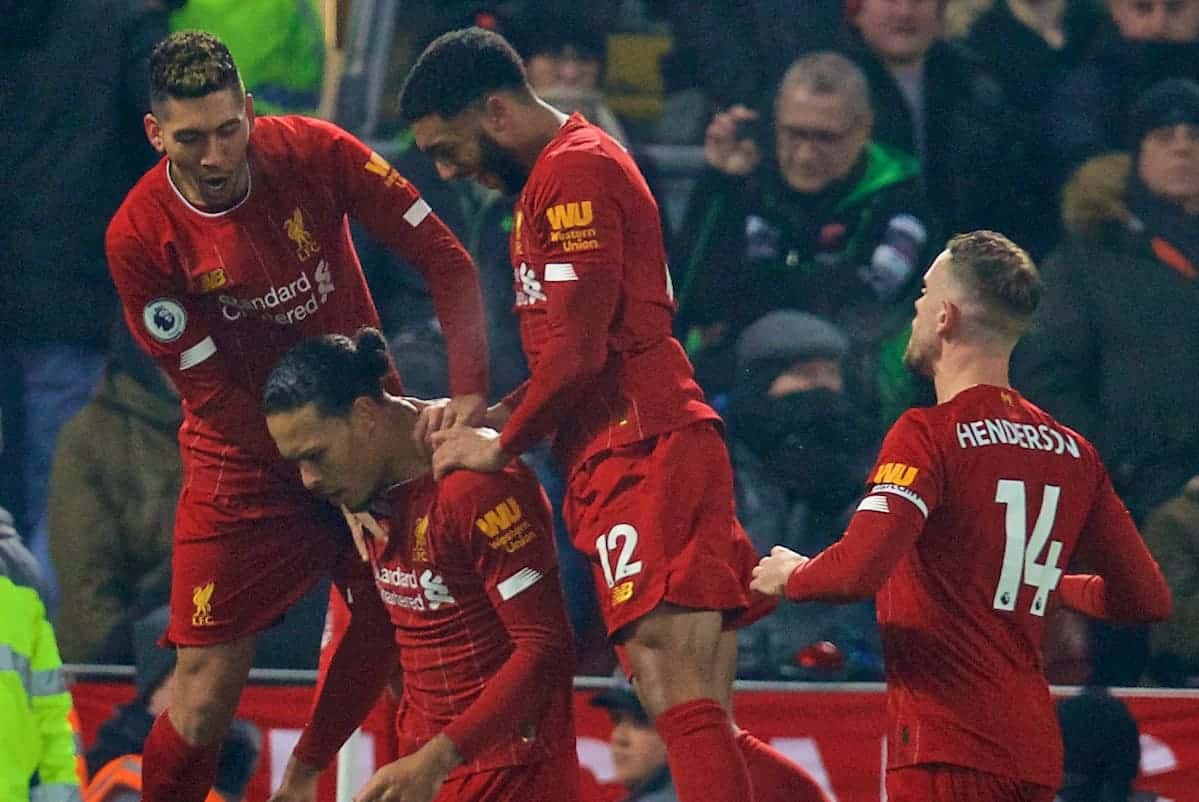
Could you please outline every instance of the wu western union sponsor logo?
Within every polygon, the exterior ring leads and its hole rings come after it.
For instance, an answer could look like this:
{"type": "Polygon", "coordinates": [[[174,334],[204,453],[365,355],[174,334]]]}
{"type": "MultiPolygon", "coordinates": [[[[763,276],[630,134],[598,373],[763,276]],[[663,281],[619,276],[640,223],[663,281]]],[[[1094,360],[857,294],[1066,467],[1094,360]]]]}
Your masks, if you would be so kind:
{"type": "Polygon", "coordinates": [[[885,463],[878,467],[873,480],[873,484],[892,484],[904,487],[911,486],[918,474],[918,469],[906,465],[902,463],[885,463]]]}
{"type": "Polygon", "coordinates": [[[547,219],[552,229],[550,236],[550,243],[558,243],[563,253],[570,253],[594,250],[600,247],[596,228],[590,226],[593,221],[592,201],[582,201],[555,205],[546,210],[547,219]]]}
{"type": "Polygon", "coordinates": [[[547,219],[552,229],[558,231],[565,229],[578,228],[589,226],[593,220],[592,201],[582,201],[555,205],[546,210],[547,219]]]}
{"type": "Polygon", "coordinates": [[[529,521],[523,519],[523,512],[514,497],[510,497],[476,520],[476,526],[488,539],[491,548],[512,553],[522,549],[536,537],[536,533],[529,521]]]}

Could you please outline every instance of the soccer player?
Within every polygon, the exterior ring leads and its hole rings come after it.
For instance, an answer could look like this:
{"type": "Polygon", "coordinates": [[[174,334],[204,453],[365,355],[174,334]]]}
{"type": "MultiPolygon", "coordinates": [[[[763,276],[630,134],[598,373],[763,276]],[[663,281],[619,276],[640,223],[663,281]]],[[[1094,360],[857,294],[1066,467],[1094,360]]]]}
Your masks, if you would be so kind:
{"type": "MultiPolygon", "coordinates": [[[[271,367],[289,347],[309,335],[352,332],[379,322],[348,233],[348,213],[426,275],[449,346],[454,399],[445,410],[454,420],[481,421],[488,378],[483,316],[476,273],[468,255],[407,181],[358,141],[331,124],[299,117],[256,118],[228,49],[211,34],[182,31],[157,44],[150,59],[150,112],[144,119],[148,139],[165,157],[131,191],[109,226],[106,245],[111,273],[134,338],[167,371],[181,395],[186,417],[179,433],[185,474],[176,520],[169,641],[179,647],[176,698],[146,741],[145,802],[186,802],[203,799],[252,659],[255,633],[271,625],[345,553],[345,524],[337,512],[305,491],[295,470],[280,458],[261,415],[260,393],[271,367]]],[[[355,607],[375,607],[363,615],[386,616],[373,587],[355,607]]],[[[345,669],[369,674],[386,668],[366,663],[345,669]]]]}
{"type": "Polygon", "coordinates": [[[887,797],[894,802],[990,801],[1037,802],[1052,800],[1062,777],[1062,745],[1040,650],[1045,612],[1055,602],[1090,615],[1121,622],[1147,622],[1167,617],[1171,604],[1169,588],[1114,489],[1093,445],[1026,400],[1008,384],[1010,353],[1032,318],[1041,290],[1039,273],[1025,252],[1000,234],[980,230],[952,238],[925,275],[904,361],[934,381],[938,405],[906,412],[888,433],[863,500],[842,539],[811,559],[776,546],[754,571],[753,589],[799,601],[852,601],[875,598],[884,645],[888,692],[887,797]],[[1075,555],[1097,574],[1064,573],[1075,555]]]}
{"type": "MultiPolygon", "coordinates": [[[[573,644],[560,587],[548,501],[530,471],[517,462],[495,473],[456,472],[435,482],[429,452],[413,440],[418,409],[382,389],[390,361],[381,334],[365,328],[354,339],[330,334],[296,346],[274,369],[263,391],[267,425],[283,456],[297,463],[306,488],[355,512],[369,510],[382,517],[376,535],[359,538],[394,628],[386,626],[367,651],[351,645],[369,643],[352,635],[358,621],[353,617],[332,661],[386,660],[397,646],[404,681],[397,726],[402,758],[382,768],[355,799],[360,801],[430,802],[576,802],[578,773],[572,713],[573,644]]],[[[324,682],[310,723],[296,748],[275,802],[314,800],[316,777],[359,721],[346,713],[376,698],[381,688],[329,681],[324,682]]]]}
{"type": "Polygon", "coordinates": [[[467,178],[518,197],[510,246],[522,340],[531,370],[531,379],[487,413],[490,430],[445,425],[440,407],[425,415],[417,436],[431,433],[437,477],[457,468],[497,471],[534,444],[549,436],[568,481],[564,513],[573,541],[591,560],[608,631],[666,745],[681,801],[730,802],[821,799],[819,788],[798,767],[732,724],[729,711],[736,656],[735,628],[758,612],[747,589],[756,554],[734,515],[732,476],[718,416],[705,402],[681,345],[670,335],[674,305],[656,202],[626,149],[580,115],[562,115],[531,92],[520,58],[500,35],[475,28],[446,33],[425,50],[405,81],[400,104],[420,149],[432,157],[442,178],[467,178]]]}

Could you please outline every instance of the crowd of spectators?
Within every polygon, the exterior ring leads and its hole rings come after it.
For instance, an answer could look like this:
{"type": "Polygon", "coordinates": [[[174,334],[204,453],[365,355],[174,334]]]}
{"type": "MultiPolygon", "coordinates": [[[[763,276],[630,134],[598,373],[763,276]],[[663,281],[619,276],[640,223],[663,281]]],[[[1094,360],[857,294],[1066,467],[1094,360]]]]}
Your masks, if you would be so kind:
{"type": "MultiPolygon", "coordinates": [[[[1176,593],[1176,618],[1148,633],[1096,627],[1079,649],[1092,681],[1192,685],[1199,679],[1192,608],[1199,602],[1199,314],[1199,4],[1195,0],[1017,0],[796,0],[784,3],[608,2],[574,13],[531,2],[412,4],[424,29],[403,31],[393,65],[398,72],[432,35],[472,20],[499,28],[521,50],[538,94],[603,126],[637,156],[664,210],[668,200],[655,158],[663,143],[702,155],[676,221],[666,214],[679,327],[704,389],[726,418],[742,520],[759,550],[778,543],[812,554],[840,537],[884,431],[908,405],[930,403],[930,389],[903,369],[902,357],[920,277],[949,234],[981,227],[1002,231],[1030,250],[1043,268],[1046,296],[1032,333],[1016,354],[1015,384],[1027,397],[1094,441],[1176,593]],[[611,42],[669,40],[669,49],[643,83],[659,87],[658,116],[617,100],[631,88],[610,78],[611,42]]],[[[111,213],[152,157],[140,128],[145,53],[169,28],[221,25],[261,109],[312,113],[321,93],[322,34],[315,4],[285,2],[266,16],[232,18],[217,0],[117,3],[25,3],[0,31],[2,153],[0,163],[4,294],[0,304],[1,504],[14,510],[46,577],[64,659],[132,662],[134,623],[166,599],[174,505],[181,480],[175,433],[182,412],[168,380],[120,334],[100,240],[111,213]],[[278,69],[292,57],[303,69],[278,69]]],[[[494,399],[514,388],[527,375],[515,322],[508,239],[514,224],[509,200],[466,182],[443,184],[403,130],[380,146],[477,259],[486,305],[494,399]]],[[[876,679],[882,660],[871,603],[848,606],[795,605],[741,633],[741,675],[748,678],[876,679]]],[[[355,232],[380,313],[410,392],[433,397],[447,390],[444,351],[426,290],[414,272],[355,232]]],[[[587,570],[560,531],[564,583],[585,660],[598,638],[587,570]]],[[[280,643],[313,640],[289,664],[314,666],[324,589],[317,589],[280,643]]],[[[563,485],[548,457],[537,451],[526,456],[552,494],[563,485]]],[[[270,664],[288,665],[283,646],[270,664]]]]}

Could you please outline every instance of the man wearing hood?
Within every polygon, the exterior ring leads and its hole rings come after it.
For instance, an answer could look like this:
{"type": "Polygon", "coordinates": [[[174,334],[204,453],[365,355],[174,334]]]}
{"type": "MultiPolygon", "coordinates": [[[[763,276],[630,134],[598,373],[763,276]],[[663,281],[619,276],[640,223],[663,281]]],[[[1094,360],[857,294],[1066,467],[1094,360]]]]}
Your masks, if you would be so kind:
{"type": "MultiPolygon", "coordinates": [[[[746,329],[736,343],[737,377],[727,408],[738,515],[760,555],[778,543],[803,553],[816,553],[836,541],[849,522],[879,440],[876,429],[858,403],[852,376],[845,366],[851,342],[845,333],[824,319],[789,309],[768,313],[746,329]]],[[[742,677],[875,680],[881,678],[881,647],[872,601],[843,606],[815,603],[782,606],[775,614],[740,632],[739,673],[742,677]],[[838,654],[830,665],[826,659],[808,666],[817,653],[813,651],[798,665],[796,655],[815,644],[831,643],[838,654]]]]}
{"type": "Polygon", "coordinates": [[[1126,126],[1130,109],[1150,87],[1167,78],[1199,79],[1199,0],[1109,0],[1110,23],[1101,29],[1085,62],[1066,73],[1049,99],[1043,123],[1051,153],[1058,166],[1057,181],[1064,181],[1072,171],[1088,159],[1110,150],[1120,148],[1132,133],[1126,126]]]}
{"type": "MultiPolygon", "coordinates": [[[[1113,483],[1138,522],[1199,472],[1199,387],[1194,368],[1199,354],[1199,218],[1199,83],[1171,79],[1152,88],[1134,107],[1128,122],[1134,152],[1098,157],[1082,167],[1064,190],[1063,217],[1069,237],[1045,265],[1045,297],[1030,336],[1016,353],[1016,385],[1052,413],[1093,440],[1110,469],[1113,483]]],[[[1096,622],[1093,629],[1091,681],[1103,684],[1136,684],[1145,665],[1148,646],[1144,630],[1113,629],[1096,622]]]]}

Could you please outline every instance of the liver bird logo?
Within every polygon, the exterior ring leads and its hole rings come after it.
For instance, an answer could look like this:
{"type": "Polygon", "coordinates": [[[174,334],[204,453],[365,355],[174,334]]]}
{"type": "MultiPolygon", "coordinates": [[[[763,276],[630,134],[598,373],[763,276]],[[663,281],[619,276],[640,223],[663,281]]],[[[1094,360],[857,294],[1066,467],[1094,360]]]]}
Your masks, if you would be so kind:
{"type": "Polygon", "coordinates": [[[305,227],[302,211],[297,207],[290,218],[283,225],[287,237],[296,245],[296,256],[301,261],[305,261],[320,250],[320,245],[312,235],[305,227]]]}
{"type": "Polygon", "coordinates": [[[192,597],[195,610],[193,617],[193,626],[207,626],[213,624],[211,599],[215,589],[215,581],[211,581],[206,584],[194,588],[192,597]]]}

